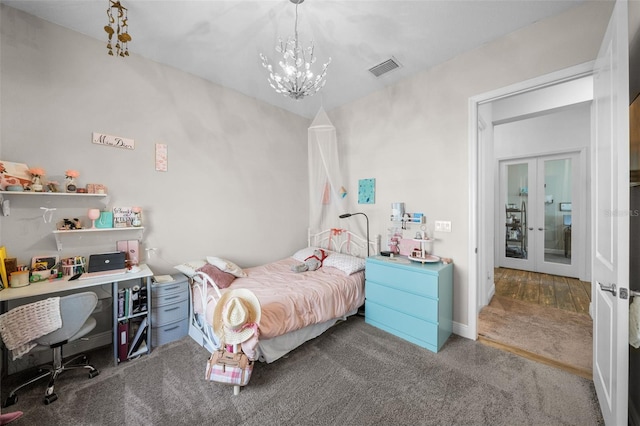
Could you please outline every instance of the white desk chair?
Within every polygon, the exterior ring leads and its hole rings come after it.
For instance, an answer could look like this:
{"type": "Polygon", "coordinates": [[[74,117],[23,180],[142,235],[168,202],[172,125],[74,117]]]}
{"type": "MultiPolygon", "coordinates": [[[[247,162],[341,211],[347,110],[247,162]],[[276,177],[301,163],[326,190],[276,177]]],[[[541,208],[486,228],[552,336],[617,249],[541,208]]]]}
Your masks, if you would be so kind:
{"type": "Polygon", "coordinates": [[[62,320],[62,327],[35,340],[38,345],[33,350],[53,349],[53,363],[39,368],[45,372],[19,386],[10,392],[3,407],[7,407],[16,403],[18,398],[16,392],[26,386],[39,380],[51,376],[45,392],[44,403],[49,404],[53,402],[58,398],[54,391],[54,381],[63,371],[74,369],[89,369],[89,379],[96,376],[100,373],[95,367],[89,364],[86,355],[80,354],[63,363],[62,348],[64,344],[78,339],[84,336],[96,327],[96,320],[91,315],[97,305],[98,297],[94,292],[84,292],[65,296],[60,298],[60,313],[62,320]],[[76,360],[82,360],[78,364],[76,360]]]}

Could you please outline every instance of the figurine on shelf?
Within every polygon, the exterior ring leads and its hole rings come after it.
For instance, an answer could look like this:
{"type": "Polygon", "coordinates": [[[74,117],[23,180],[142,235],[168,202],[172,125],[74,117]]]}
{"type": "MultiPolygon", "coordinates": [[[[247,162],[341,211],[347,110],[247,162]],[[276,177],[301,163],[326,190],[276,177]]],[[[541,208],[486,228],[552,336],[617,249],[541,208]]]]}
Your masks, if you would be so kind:
{"type": "Polygon", "coordinates": [[[27,170],[31,174],[32,178],[30,186],[30,190],[37,192],[42,192],[43,188],[42,179],[45,173],[44,169],[40,168],[31,168],[27,170]]]}
{"type": "Polygon", "coordinates": [[[56,181],[50,181],[47,183],[48,191],[54,193],[55,193],[59,192],[58,185],[60,184],[56,181]]]}
{"type": "Polygon", "coordinates": [[[142,226],[142,222],[141,215],[142,209],[139,207],[133,207],[132,209],[133,215],[131,225],[134,227],[138,227],[142,226]]]}
{"type": "Polygon", "coordinates": [[[75,193],[77,189],[77,186],[75,180],[79,175],[79,172],[75,170],[65,170],[65,191],[69,193],[75,193]]]}
{"type": "Polygon", "coordinates": [[[75,230],[82,229],[81,221],[77,218],[65,218],[58,224],[57,229],[60,230],[75,230]]]}

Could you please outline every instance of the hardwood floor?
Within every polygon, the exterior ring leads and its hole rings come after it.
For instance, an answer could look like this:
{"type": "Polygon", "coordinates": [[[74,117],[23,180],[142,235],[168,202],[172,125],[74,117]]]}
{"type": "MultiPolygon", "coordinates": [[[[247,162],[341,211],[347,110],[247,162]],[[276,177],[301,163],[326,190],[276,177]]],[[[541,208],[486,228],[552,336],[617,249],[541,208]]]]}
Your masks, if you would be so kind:
{"type": "Polygon", "coordinates": [[[508,297],[525,302],[556,308],[577,313],[588,314],[589,306],[591,299],[591,283],[582,281],[577,279],[505,268],[494,268],[494,278],[496,295],[508,297]]]}
{"type": "Polygon", "coordinates": [[[579,375],[588,379],[592,378],[592,368],[590,359],[583,359],[585,354],[589,355],[592,351],[591,319],[588,313],[591,296],[591,284],[577,279],[504,268],[494,268],[495,295],[490,304],[484,307],[479,316],[478,340],[482,343],[579,375]],[[509,304],[508,299],[517,301],[509,304]]]}

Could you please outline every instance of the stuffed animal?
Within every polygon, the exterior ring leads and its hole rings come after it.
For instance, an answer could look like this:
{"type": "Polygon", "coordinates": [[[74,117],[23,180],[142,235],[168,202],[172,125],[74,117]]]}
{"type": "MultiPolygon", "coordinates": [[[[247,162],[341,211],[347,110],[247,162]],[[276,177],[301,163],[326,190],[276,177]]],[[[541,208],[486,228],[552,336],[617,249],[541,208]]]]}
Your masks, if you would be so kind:
{"type": "Polygon", "coordinates": [[[320,268],[324,260],[328,256],[323,249],[316,249],[311,256],[307,257],[303,263],[296,264],[291,266],[291,271],[298,273],[308,271],[314,271],[320,268]]]}

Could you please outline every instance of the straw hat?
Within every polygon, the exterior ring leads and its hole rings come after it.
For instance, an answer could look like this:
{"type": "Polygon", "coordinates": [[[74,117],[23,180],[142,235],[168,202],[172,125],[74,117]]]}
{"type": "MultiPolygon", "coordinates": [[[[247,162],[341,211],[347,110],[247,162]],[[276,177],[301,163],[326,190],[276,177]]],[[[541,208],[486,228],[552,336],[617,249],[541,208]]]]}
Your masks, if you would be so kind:
{"type": "Polygon", "coordinates": [[[249,289],[232,289],[223,293],[214,310],[213,317],[213,330],[217,337],[225,344],[238,344],[247,340],[252,337],[259,323],[261,315],[261,309],[260,304],[256,296],[249,289]]]}

